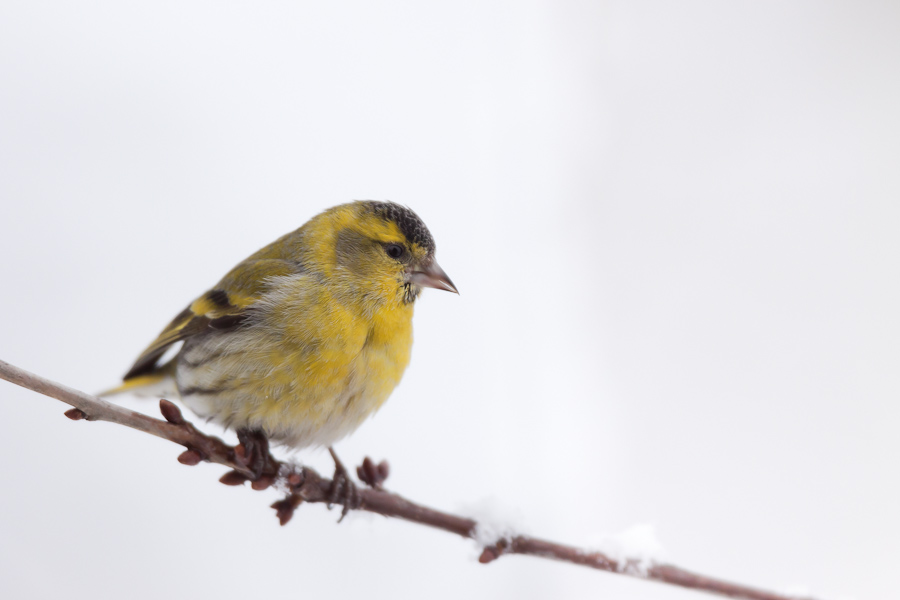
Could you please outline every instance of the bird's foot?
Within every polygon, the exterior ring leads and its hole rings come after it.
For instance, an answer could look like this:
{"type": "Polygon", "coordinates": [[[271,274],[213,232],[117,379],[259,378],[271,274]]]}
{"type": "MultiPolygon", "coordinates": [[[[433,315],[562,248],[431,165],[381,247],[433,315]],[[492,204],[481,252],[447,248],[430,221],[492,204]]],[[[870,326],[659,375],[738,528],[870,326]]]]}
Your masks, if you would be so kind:
{"type": "Polygon", "coordinates": [[[338,522],[341,522],[351,509],[356,509],[361,505],[358,488],[352,480],[347,470],[336,454],[333,448],[329,447],[328,449],[335,463],[335,469],[329,494],[328,505],[329,510],[335,504],[343,504],[341,516],[338,522]]]}
{"type": "Polygon", "coordinates": [[[253,481],[260,481],[269,462],[269,443],[264,431],[257,429],[244,428],[236,430],[240,443],[235,449],[235,458],[236,462],[251,472],[253,481]]]}

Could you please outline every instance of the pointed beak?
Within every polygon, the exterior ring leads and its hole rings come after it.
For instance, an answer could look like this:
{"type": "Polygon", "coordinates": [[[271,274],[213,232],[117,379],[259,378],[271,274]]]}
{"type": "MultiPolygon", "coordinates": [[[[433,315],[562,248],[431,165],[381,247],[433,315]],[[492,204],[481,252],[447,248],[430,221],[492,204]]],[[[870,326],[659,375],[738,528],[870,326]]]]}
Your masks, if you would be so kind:
{"type": "Polygon", "coordinates": [[[415,265],[409,273],[408,278],[408,282],[424,287],[429,287],[441,290],[450,291],[459,294],[458,290],[447,275],[434,259],[425,264],[415,265]]]}

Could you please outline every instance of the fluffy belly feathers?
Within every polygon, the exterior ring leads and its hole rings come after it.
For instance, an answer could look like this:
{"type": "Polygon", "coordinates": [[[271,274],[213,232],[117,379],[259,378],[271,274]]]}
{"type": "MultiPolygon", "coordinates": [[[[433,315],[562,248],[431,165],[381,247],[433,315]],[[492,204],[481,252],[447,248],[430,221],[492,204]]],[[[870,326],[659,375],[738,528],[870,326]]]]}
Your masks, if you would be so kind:
{"type": "Polygon", "coordinates": [[[412,339],[412,305],[374,311],[369,314],[332,302],[317,302],[299,295],[293,301],[306,305],[285,310],[283,298],[262,307],[257,316],[238,331],[218,336],[214,335],[186,343],[178,358],[176,381],[183,401],[196,412],[228,427],[262,429],[271,439],[293,447],[331,444],[353,431],[384,402],[399,382],[409,361],[412,339]],[[287,317],[296,313],[308,315],[300,323],[287,317]],[[323,306],[331,307],[327,313],[321,312],[323,306]]]}

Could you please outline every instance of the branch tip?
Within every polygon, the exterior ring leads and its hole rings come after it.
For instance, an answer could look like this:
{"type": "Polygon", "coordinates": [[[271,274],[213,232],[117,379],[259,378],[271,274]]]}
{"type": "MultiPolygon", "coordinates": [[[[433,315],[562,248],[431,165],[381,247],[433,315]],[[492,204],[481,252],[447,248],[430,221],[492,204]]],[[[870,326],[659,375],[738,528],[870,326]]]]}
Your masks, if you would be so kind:
{"type": "Polygon", "coordinates": [[[191,449],[189,449],[179,455],[177,459],[179,463],[189,466],[194,466],[200,463],[203,459],[202,455],[198,451],[191,449]]]}
{"type": "Polygon", "coordinates": [[[371,458],[367,456],[361,465],[357,467],[357,474],[359,479],[371,487],[377,489],[381,489],[383,483],[389,475],[390,470],[388,462],[384,460],[376,464],[371,458]]]}
{"type": "Polygon", "coordinates": [[[87,418],[87,415],[81,410],[77,408],[73,408],[65,412],[64,415],[70,419],[75,421],[85,419],[87,418]]]}
{"type": "Polygon", "coordinates": [[[478,562],[482,564],[488,564],[492,562],[498,558],[502,555],[502,551],[495,546],[489,546],[484,548],[480,556],[479,557],[478,562]]]}
{"type": "Polygon", "coordinates": [[[225,473],[219,480],[223,484],[231,486],[236,486],[241,485],[248,480],[248,477],[237,471],[233,470],[225,473]]]}
{"type": "Polygon", "coordinates": [[[264,490],[271,486],[275,482],[275,478],[269,475],[262,475],[256,480],[251,482],[251,489],[259,491],[264,490]]]}
{"type": "Polygon", "coordinates": [[[276,515],[281,526],[286,525],[291,519],[295,510],[302,502],[302,498],[296,494],[290,494],[283,499],[272,504],[271,507],[276,510],[276,515]]]}
{"type": "Polygon", "coordinates": [[[170,401],[162,398],[159,403],[160,411],[164,418],[170,423],[177,425],[185,425],[185,420],[179,408],[175,404],[170,401]]]}

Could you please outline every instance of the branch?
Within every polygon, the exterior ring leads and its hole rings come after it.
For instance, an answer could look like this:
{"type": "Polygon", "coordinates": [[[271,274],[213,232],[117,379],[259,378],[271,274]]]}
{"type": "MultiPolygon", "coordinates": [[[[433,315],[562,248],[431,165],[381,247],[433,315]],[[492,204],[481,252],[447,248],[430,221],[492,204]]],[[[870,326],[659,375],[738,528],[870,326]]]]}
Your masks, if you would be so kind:
{"type": "MultiPolygon", "coordinates": [[[[64,414],[73,420],[108,421],[142,431],[184,446],[186,450],[177,458],[182,464],[195,465],[202,461],[217,463],[231,468],[219,481],[229,485],[240,485],[253,477],[242,445],[232,447],[215,437],[204,434],[184,419],[177,406],[166,400],[160,400],[160,409],[165,421],[147,416],[43,378],[0,360],[0,378],[61,401],[75,407],[64,414]]],[[[350,509],[358,509],[417,523],[450,532],[466,538],[475,539],[478,524],[475,520],[435,510],[412,502],[382,489],[381,484],[387,476],[387,463],[375,465],[368,457],[356,472],[370,487],[353,494],[336,495],[332,480],[321,476],[315,470],[280,461],[269,455],[261,476],[250,483],[253,489],[262,490],[275,483],[287,490],[286,497],[272,505],[282,525],[289,521],[295,509],[302,503],[339,503],[350,509]]],[[[487,564],[505,554],[520,554],[558,560],[610,572],[698,590],[727,597],[751,600],[800,600],[796,597],[778,594],[696,574],[672,565],[654,563],[647,567],[636,560],[618,561],[606,555],[523,535],[517,535],[497,540],[483,549],[479,562],[487,564]]]]}

